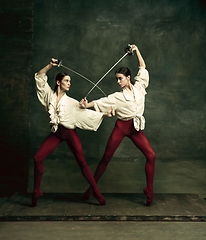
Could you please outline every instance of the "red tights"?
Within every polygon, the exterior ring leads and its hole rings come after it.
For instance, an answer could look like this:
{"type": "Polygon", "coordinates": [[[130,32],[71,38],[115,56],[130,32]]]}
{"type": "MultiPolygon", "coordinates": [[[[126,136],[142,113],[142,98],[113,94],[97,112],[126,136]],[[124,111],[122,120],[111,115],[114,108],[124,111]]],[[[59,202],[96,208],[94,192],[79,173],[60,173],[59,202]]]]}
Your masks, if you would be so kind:
{"type": "MultiPolygon", "coordinates": [[[[147,186],[144,190],[145,194],[147,195],[149,204],[151,203],[153,195],[153,186],[154,172],[155,158],[155,154],[152,148],[151,147],[149,142],[144,134],[141,130],[137,131],[134,127],[133,125],[133,121],[132,119],[128,121],[124,121],[118,120],[116,122],[115,127],[108,141],[105,152],[102,159],[101,160],[98,165],[94,176],[95,181],[98,182],[98,181],[106,169],[116,150],[122,141],[125,136],[130,138],[133,142],[142,152],[145,155],[146,159],[146,163],[145,167],[147,186]]],[[[92,189],[90,187],[85,193],[84,197],[85,199],[89,198],[90,194],[92,193],[92,189]]]]}
{"type": "Polygon", "coordinates": [[[39,197],[43,194],[40,190],[40,186],[43,173],[44,169],[43,166],[43,162],[46,157],[63,141],[67,141],[66,142],[74,155],[77,162],[81,170],[83,175],[91,186],[93,191],[94,191],[94,195],[98,200],[101,203],[104,199],[102,195],[100,193],[98,189],[95,181],[93,177],[92,173],[85,160],[83,151],[81,143],[75,129],[68,129],[60,125],[59,126],[57,132],[53,133],[50,133],[50,134],[44,141],[40,147],[34,158],[34,193],[37,199],[39,197]]]}

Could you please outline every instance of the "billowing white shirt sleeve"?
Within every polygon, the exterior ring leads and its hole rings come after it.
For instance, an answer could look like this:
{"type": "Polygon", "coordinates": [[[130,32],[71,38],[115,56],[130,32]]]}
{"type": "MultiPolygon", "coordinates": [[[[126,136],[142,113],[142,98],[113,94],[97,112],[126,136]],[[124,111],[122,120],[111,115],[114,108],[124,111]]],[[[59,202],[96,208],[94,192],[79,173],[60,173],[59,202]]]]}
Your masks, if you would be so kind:
{"type": "Polygon", "coordinates": [[[100,112],[96,112],[92,110],[87,109],[83,109],[77,104],[74,110],[74,114],[76,121],[76,127],[81,128],[79,129],[90,130],[96,131],[99,127],[103,119],[103,117],[104,113],[100,112]]]}
{"type": "Polygon", "coordinates": [[[53,93],[53,91],[49,85],[48,86],[47,79],[48,79],[46,74],[45,73],[39,74],[36,73],[35,75],[36,89],[37,95],[39,100],[43,106],[46,106],[48,102],[48,95],[54,94],[53,93]]]}
{"type": "Polygon", "coordinates": [[[115,95],[117,93],[115,93],[113,94],[112,94],[107,97],[101,98],[98,100],[93,101],[94,103],[94,109],[99,112],[108,112],[112,106],[113,110],[116,110],[116,100],[115,95]]]}
{"type": "Polygon", "coordinates": [[[149,75],[148,71],[144,68],[140,67],[138,72],[136,76],[134,78],[135,82],[135,86],[137,83],[140,83],[144,89],[148,87],[149,83],[149,75]]]}

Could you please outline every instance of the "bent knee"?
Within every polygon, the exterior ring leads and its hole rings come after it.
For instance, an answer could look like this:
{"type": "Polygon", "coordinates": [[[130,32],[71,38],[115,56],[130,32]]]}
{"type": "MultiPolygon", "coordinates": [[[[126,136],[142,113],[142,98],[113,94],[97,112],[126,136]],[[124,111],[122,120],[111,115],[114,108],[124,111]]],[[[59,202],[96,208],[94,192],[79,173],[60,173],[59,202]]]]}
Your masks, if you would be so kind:
{"type": "Polygon", "coordinates": [[[151,153],[147,154],[147,158],[149,162],[155,162],[155,160],[156,156],[154,151],[150,151],[150,152],[151,153]]]}
{"type": "Polygon", "coordinates": [[[83,168],[87,167],[88,165],[85,160],[84,162],[81,161],[77,161],[78,166],[82,169],[83,168]]]}
{"type": "Polygon", "coordinates": [[[84,168],[84,167],[88,166],[88,165],[84,157],[81,157],[75,156],[77,163],[80,168],[84,168]]]}
{"type": "Polygon", "coordinates": [[[40,163],[44,161],[44,159],[41,155],[37,154],[34,156],[34,163],[40,163]]]}

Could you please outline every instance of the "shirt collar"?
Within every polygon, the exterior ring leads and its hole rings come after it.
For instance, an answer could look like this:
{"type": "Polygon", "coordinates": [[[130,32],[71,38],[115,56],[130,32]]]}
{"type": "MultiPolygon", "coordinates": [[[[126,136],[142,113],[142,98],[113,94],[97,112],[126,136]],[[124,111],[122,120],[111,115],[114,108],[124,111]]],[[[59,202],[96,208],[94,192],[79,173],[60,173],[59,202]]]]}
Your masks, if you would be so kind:
{"type": "Polygon", "coordinates": [[[56,96],[57,98],[56,93],[55,91],[53,94],[52,100],[50,102],[51,106],[52,104],[55,109],[60,103],[63,104],[64,103],[66,98],[65,97],[67,96],[65,92],[64,94],[60,100],[57,106],[56,105],[56,96]]]}
{"type": "MultiPolygon", "coordinates": [[[[125,88],[123,88],[122,92],[123,90],[123,94],[126,100],[129,101],[134,101],[133,97],[131,96],[125,88]]],[[[133,85],[132,85],[134,93],[135,94],[134,88],[133,85]]]]}

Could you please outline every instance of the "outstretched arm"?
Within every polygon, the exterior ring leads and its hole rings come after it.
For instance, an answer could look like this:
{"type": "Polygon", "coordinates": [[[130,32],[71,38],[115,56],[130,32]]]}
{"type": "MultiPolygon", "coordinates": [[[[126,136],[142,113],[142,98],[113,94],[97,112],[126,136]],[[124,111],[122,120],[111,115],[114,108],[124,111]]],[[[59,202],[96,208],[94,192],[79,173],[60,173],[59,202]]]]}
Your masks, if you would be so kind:
{"type": "Polygon", "coordinates": [[[135,50],[138,58],[139,64],[140,67],[145,68],[146,68],[146,66],[143,58],[142,57],[142,56],[139,50],[136,45],[133,44],[132,47],[132,49],[134,52],[135,50]]]}
{"type": "Polygon", "coordinates": [[[81,107],[87,109],[85,108],[90,108],[94,107],[94,102],[93,101],[89,103],[88,102],[86,98],[86,97],[79,102],[79,103],[81,107]]]}
{"type": "Polygon", "coordinates": [[[115,112],[112,107],[111,107],[108,112],[104,113],[104,115],[102,116],[107,117],[111,117],[115,116],[115,112]]]}
{"type": "Polygon", "coordinates": [[[58,64],[57,65],[58,60],[53,58],[52,58],[49,64],[47,65],[36,74],[38,75],[43,73],[47,73],[47,71],[49,71],[53,66],[57,66],[58,64]]]}
{"type": "MultiPolygon", "coordinates": [[[[90,108],[94,107],[94,103],[93,101],[89,103],[87,101],[86,97],[79,102],[79,103],[82,108],[87,109],[85,108],[90,108]]],[[[110,117],[115,116],[115,112],[112,107],[111,107],[108,112],[104,113],[104,115],[102,116],[106,117],[110,117]]]]}

